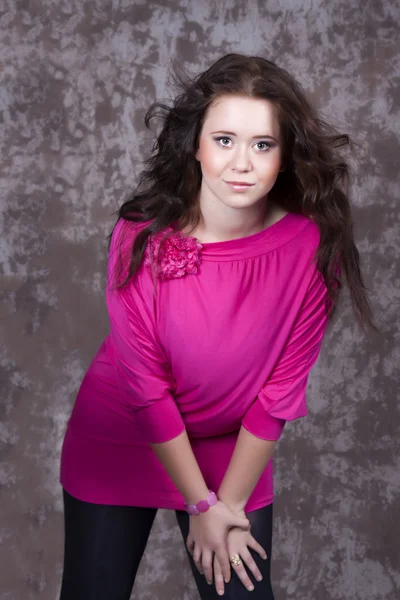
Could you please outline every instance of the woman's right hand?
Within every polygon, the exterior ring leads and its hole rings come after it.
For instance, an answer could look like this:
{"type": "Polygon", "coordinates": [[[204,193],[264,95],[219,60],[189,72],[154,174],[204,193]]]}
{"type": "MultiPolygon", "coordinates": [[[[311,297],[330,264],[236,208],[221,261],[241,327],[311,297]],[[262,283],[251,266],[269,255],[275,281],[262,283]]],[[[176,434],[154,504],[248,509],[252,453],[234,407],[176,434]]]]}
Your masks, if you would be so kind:
{"type": "Polygon", "coordinates": [[[231,567],[227,547],[227,535],[230,529],[234,527],[238,527],[246,531],[250,531],[250,524],[248,519],[244,516],[236,514],[229,509],[223,502],[219,501],[206,512],[190,516],[189,533],[186,543],[188,550],[192,555],[197,568],[201,574],[203,573],[208,583],[212,584],[213,580],[213,552],[217,558],[223,574],[225,582],[229,582],[231,575],[231,567]]]}

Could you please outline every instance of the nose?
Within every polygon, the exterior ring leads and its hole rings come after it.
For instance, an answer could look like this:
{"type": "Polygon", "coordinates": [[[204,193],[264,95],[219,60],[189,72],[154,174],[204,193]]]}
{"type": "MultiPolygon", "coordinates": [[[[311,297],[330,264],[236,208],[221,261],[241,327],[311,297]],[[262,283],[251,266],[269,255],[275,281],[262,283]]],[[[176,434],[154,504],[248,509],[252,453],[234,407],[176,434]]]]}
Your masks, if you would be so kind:
{"type": "Polygon", "coordinates": [[[242,172],[246,172],[252,170],[252,166],[248,150],[245,146],[238,145],[235,149],[234,154],[232,158],[232,169],[236,171],[242,172]]]}

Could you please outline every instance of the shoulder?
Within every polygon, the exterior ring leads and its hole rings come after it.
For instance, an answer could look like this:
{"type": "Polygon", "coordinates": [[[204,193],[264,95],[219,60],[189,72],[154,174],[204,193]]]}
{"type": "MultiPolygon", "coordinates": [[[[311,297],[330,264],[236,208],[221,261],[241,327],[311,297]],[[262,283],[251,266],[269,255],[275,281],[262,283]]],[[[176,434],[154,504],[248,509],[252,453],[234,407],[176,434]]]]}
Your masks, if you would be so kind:
{"type": "Polygon", "coordinates": [[[135,222],[120,218],[116,223],[112,231],[109,249],[108,262],[108,274],[109,284],[118,286],[126,277],[129,271],[129,267],[132,255],[133,247],[138,234],[150,224],[150,221],[142,222],[135,222]]]}
{"type": "Polygon", "coordinates": [[[318,250],[321,242],[321,237],[319,228],[316,222],[306,216],[298,214],[293,214],[290,223],[293,227],[289,241],[279,249],[284,253],[284,259],[285,271],[292,281],[296,282],[300,289],[307,290],[313,282],[321,279],[321,275],[318,270],[317,263],[318,250]]]}
{"type": "Polygon", "coordinates": [[[312,218],[299,214],[291,214],[296,219],[297,223],[297,227],[298,235],[303,237],[305,240],[309,240],[307,245],[314,245],[319,243],[320,239],[320,232],[319,228],[317,224],[312,218]]]}
{"type": "Polygon", "coordinates": [[[299,258],[302,256],[306,257],[311,254],[315,254],[319,246],[321,239],[320,230],[316,222],[311,219],[310,218],[300,214],[292,214],[291,225],[293,225],[292,234],[289,241],[291,247],[296,254],[297,252],[299,258]]]}
{"type": "Polygon", "coordinates": [[[111,236],[111,242],[110,249],[123,243],[126,245],[130,243],[132,244],[140,231],[141,231],[149,225],[150,225],[151,221],[139,222],[127,220],[123,218],[119,218],[114,226],[111,236]]]}

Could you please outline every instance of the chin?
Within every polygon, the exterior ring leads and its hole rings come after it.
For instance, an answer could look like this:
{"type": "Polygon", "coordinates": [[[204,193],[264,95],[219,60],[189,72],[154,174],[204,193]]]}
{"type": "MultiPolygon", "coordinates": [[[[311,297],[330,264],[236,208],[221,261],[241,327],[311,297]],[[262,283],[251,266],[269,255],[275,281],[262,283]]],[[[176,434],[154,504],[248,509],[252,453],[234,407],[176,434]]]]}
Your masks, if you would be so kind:
{"type": "Polygon", "coordinates": [[[248,208],[254,206],[258,204],[263,200],[264,196],[260,198],[254,199],[249,199],[239,195],[232,199],[232,196],[220,200],[227,206],[233,208],[248,208]]]}

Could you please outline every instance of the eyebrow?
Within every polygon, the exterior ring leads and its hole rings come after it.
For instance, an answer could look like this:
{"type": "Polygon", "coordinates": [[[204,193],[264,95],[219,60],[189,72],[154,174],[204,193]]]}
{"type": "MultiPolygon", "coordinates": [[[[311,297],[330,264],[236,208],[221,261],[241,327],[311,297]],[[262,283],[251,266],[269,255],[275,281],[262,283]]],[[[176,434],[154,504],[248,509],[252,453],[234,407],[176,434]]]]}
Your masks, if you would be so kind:
{"type": "MultiPolygon", "coordinates": [[[[215,131],[211,133],[211,135],[218,134],[220,134],[232,136],[236,137],[238,135],[233,132],[222,130],[218,131],[215,131]]],[[[261,135],[253,136],[252,139],[271,139],[278,143],[278,140],[272,136],[267,134],[268,135],[261,135]]]]}

